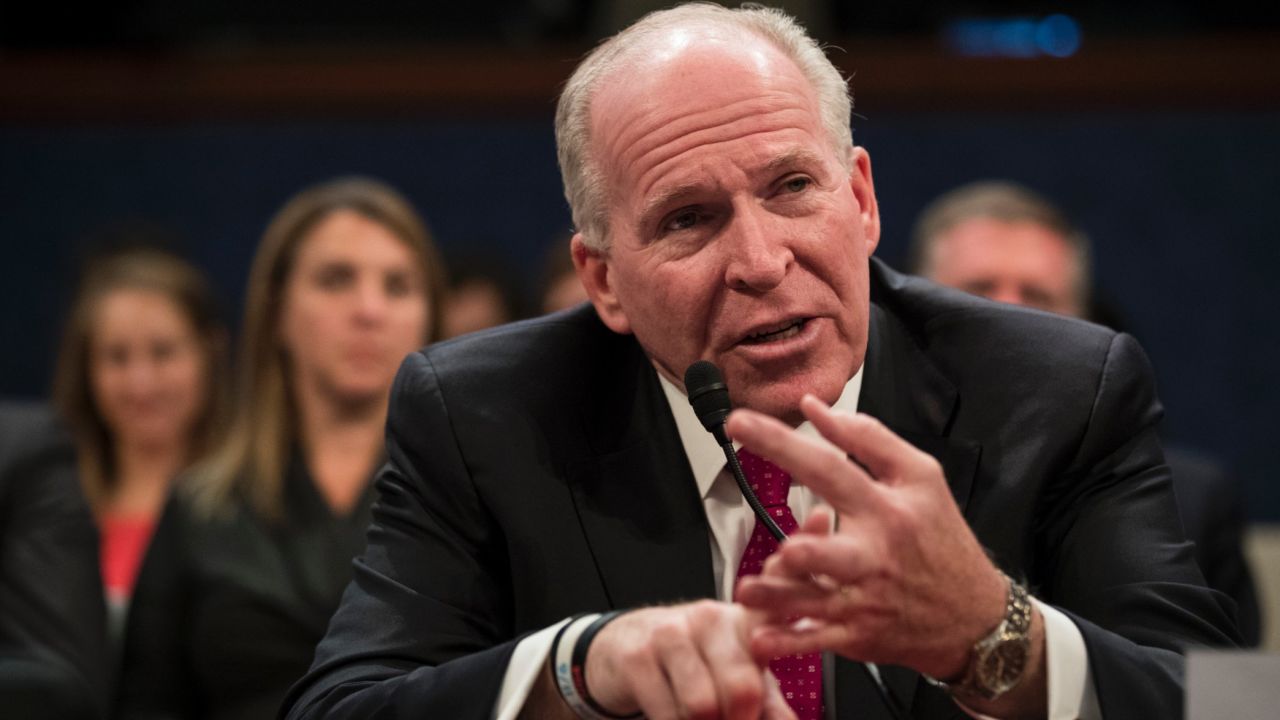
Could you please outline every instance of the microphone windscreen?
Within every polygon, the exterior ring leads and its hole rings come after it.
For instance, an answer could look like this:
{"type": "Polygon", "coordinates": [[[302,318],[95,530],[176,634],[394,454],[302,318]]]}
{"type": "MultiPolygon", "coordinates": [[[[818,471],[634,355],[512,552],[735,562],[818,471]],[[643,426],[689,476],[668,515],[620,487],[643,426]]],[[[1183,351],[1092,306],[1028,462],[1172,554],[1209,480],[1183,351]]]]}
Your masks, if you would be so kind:
{"type": "Polygon", "coordinates": [[[690,365],[685,374],[684,383],[688,397],[696,415],[707,430],[714,431],[722,426],[731,409],[730,398],[720,370],[717,366],[707,360],[701,360],[690,365]]]}

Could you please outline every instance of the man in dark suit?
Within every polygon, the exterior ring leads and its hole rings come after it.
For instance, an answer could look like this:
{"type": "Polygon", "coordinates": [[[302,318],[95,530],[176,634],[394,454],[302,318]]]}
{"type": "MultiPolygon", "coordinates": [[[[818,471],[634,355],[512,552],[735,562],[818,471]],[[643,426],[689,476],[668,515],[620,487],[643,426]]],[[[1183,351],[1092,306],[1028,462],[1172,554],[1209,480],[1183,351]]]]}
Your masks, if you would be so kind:
{"type": "MultiPolygon", "coordinates": [[[[932,201],[922,212],[912,234],[909,270],[942,284],[996,300],[1091,320],[1122,331],[1113,311],[1102,318],[1092,284],[1090,240],[1058,207],[1028,188],[1005,181],[978,181],[955,188],[932,201]]],[[[1245,515],[1239,486],[1220,463],[1202,453],[1174,444],[1165,444],[1165,460],[1170,467],[1181,520],[1208,585],[1231,598],[1244,644],[1252,646],[1260,642],[1260,613],[1252,576],[1243,549],[1245,515]]]]}
{"type": "Polygon", "coordinates": [[[46,405],[0,402],[0,707],[5,717],[17,720],[76,720],[101,717],[105,706],[107,668],[104,603],[98,568],[96,531],[79,487],[73,447],[46,405]]]}
{"type": "Polygon", "coordinates": [[[1083,323],[995,305],[896,274],[870,259],[880,233],[869,156],[850,142],[847,86],[816,45],[780,12],[699,5],[653,14],[595,50],[568,81],[556,116],[561,168],[577,227],[571,250],[593,306],[435,346],[408,359],[392,391],[387,459],[368,547],[312,668],[287,701],[288,717],[511,717],[892,717],[872,678],[915,717],[963,717],[958,704],[995,717],[1168,717],[1180,708],[1182,646],[1230,642],[1235,630],[1200,577],[1171,512],[1174,503],[1153,430],[1160,413],[1146,360],[1132,339],[1083,323]],[[727,426],[760,483],[794,480],[769,513],[795,517],[794,535],[745,572],[759,533],[712,440],[689,410],[680,376],[697,359],[720,365],[737,408],[727,426]]]}

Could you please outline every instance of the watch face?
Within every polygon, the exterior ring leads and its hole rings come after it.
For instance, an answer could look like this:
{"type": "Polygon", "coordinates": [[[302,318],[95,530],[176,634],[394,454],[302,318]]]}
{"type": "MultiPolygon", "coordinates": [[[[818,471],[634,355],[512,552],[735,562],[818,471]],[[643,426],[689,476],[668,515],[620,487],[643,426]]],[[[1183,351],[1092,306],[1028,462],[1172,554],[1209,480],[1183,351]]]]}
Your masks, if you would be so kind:
{"type": "Polygon", "coordinates": [[[992,694],[999,695],[1014,687],[1021,678],[1026,663],[1029,648],[1025,638],[1004,639],[981,658],[977,673],[980,683],[992,694]]]}

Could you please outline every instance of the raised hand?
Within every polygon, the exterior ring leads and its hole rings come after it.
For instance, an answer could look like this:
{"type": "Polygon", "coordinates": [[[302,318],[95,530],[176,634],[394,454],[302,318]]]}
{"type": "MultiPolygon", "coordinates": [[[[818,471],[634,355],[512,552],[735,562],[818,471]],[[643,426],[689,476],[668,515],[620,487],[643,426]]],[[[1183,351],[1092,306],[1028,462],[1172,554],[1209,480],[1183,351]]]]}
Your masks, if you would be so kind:
{"type": "Polygon", "coordinates": [[[763,614],[771,621],[755,631],[752,648],[757,655],[772,656],[826,649],[859,660],[908,666],[937,678],[955,677],[965,670],[973,644],[992,630],[1003,616],[1008,586],[966,524],[947,487],[940,465],[869,416],[835,412],[812,396],[801,401],[802,413],[832,445],[801,435],[777,420],[748,410],[737,410],[728,418],[728,432],[751,451],[771,460],[826,500],[833,510],[818,510],[767,561],[762,575],[742,579],[735,598],[763,614]],[[837,516],[833,533],[831,511],[837,516]]]}

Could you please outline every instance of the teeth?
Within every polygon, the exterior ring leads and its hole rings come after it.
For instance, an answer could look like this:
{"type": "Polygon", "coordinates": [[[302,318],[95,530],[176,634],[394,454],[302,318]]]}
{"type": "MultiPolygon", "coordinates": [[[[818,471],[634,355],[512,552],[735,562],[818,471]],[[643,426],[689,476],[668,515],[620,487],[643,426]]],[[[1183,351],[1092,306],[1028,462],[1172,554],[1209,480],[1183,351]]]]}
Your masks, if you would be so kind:
{"type": "Polygon", "coordinates": [[[796,321],[788,325],[781,327],[780,329],[752,334],[747,337],[747,342],[767,342],[785,339],[798,334],[803,326],[805,321],[796,321]]]}

